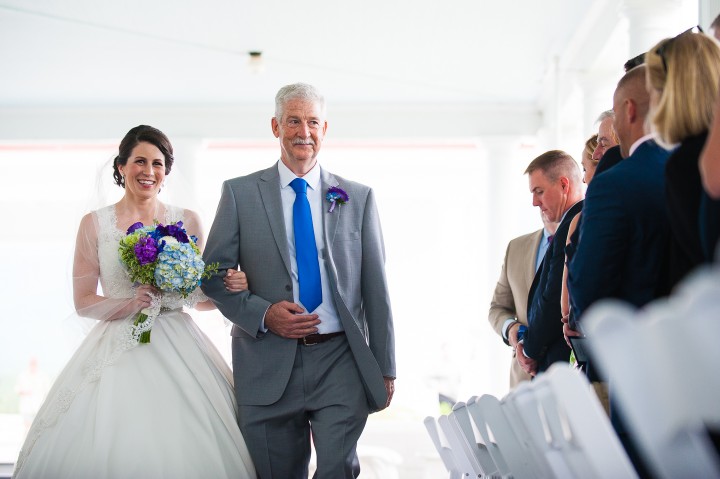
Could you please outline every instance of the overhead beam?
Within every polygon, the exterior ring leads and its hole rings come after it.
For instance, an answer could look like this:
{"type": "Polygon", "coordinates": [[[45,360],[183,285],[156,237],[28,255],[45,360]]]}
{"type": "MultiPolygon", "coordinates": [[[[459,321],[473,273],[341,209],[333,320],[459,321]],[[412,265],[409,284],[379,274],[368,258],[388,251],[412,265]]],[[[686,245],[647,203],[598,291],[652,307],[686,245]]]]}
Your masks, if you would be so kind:
{"type": "MultiPolygon", "coordinates": [[[[172,137],[264,139],[271,135],[270,122],[273,107],[231,105],[227,106],[148,106],[64,107],[57,106],[37,107],[0,107],[0,140],[114,139],[120,136],[130,128],[139,124],[148,124],[158,127],[172,137]]],[[[329,134],[336,138],[462,138],[490,135],[534,135],[540,127],[541,115],[534,105],[385,105],[328,105],[329,134]]]]}

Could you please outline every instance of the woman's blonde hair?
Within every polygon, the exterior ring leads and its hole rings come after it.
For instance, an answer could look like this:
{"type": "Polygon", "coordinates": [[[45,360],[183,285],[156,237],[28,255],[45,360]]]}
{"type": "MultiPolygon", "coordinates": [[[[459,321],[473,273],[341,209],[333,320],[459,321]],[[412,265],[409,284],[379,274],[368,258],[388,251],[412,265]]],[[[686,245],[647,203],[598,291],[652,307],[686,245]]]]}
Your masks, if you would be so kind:
{"type": "Polygon", "coordinates": [[[691,136],[697,135],[709,129],[713,116],[713,108],[717,99],[720,82],[720,48],[714,40],[704,34],[687,31],[676,37],[662,40],[645,54],[646,70],[646,81],[651,97],[654,89],[659,96],[659,100],[650,113],[653,127],[664,144],[676,144],[691,136]]]}

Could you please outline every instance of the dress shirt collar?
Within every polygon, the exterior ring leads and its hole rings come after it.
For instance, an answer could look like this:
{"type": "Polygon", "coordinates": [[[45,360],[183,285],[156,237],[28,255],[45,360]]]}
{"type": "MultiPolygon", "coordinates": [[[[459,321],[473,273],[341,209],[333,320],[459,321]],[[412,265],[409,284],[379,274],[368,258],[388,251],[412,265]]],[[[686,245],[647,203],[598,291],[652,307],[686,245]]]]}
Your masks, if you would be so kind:
{"type": "MultiPolygon", "coordinates": [[[[310,188],[316,191],[320,190],[321,179],[319,162],[316,162],[315,166],[306,174],[302,177],[308,184],[310,188]]],[[[297,177],[281,160],[278,163],[278,169],[280,180],[281,188],[286,188],[297,177]]]]}
{"type": "Polygon", "coordinates": [[[543,242],[547,242],[548,237],[550,236],[550,232],[545,228],[543,228],[543,242]]]}
{"type": "MultiPolygon", "coordinates": [[[[579,201],[575,203],[574,203],[564,212],[558,225],[562,223],[564,220],[567,214],[579,201]]],[[[582,201],[581,199],[580,201],[582,201]]]]}
{"type": "Polygon", "coordinates": [[[634,142],[631,146],[629,152],[629,156],[633,156],[632,155],[639,146],[646,141],[652,139],[656,136],[655,135],[651,133],[643,136],[634,142]]]}

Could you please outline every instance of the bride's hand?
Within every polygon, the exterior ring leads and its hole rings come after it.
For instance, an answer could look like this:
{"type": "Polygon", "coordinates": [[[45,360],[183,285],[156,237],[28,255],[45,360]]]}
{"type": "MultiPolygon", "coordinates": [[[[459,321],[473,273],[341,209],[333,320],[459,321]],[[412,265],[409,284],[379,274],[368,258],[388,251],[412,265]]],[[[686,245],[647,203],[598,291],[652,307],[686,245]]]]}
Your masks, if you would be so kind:
{"type": "Polygon", "coordinates": [[[139,311],[150,306],[152,301],[152,297],[158,295],[159,291],[155,287],[148,285],[143,284],[138,286],[135,290],[135,294],[133,300],[134,305],[136,306],[139,311]]]}
{"type": "Polygon", "coordinates": [[[232,269],[228,269],[224,278],[223,279],[226,289],[231,292],[235,293],[243,291],[248,289],[248,284],[246,274],[242,271],[232,269]]]}

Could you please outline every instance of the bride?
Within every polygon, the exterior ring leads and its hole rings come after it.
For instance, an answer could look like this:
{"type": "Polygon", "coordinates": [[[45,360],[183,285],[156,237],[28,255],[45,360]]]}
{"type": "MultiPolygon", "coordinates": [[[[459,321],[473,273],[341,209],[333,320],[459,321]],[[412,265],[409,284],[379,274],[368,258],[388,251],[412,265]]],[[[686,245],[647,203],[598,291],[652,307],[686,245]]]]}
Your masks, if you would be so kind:
{"type": "MultiPolygon", "coordinates": [[[[220,478],[255,478],[255,471],[237,422],[231,372],[221,355],[183,310],[183,306],[192,306],[200,310],[214,307],[198,288],[185,299],[176,293],[162,293],[148,285],[133,286],[119,259],[118,244],[130,226],[138,222],[151,226],[156,219],[165,225],[182,220],[188,235],[196,235],[200,249],[204,242],[196,212],[162,204],[157,196],[173,163],[173,149],[168,139],[160,130],[142,125],[130,130],[122,141],[114,165],[114,182],[125,189],[120,202],[87,214],[81,221],[76,242],[73,272],[73,296],[78,315],[98,320],[57,379],[32,425],[20,453],[14,473],[15,478],[103,478],[122,477],[155,478],[205,477],[220,478]],[[161,310],[152,327],[151,343],[140,344],[132,333],[134,317],[142,309],[150,306],[156,296],[161,296],[161,310]],[[98,295],[98,281],[103,293],[98,295]]],[[[230,291],[248,289],[243,273],[229,273],[224,279],[230,291]]]]}

